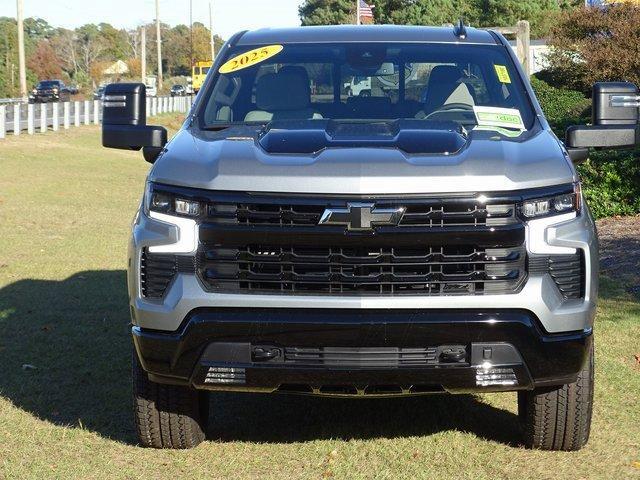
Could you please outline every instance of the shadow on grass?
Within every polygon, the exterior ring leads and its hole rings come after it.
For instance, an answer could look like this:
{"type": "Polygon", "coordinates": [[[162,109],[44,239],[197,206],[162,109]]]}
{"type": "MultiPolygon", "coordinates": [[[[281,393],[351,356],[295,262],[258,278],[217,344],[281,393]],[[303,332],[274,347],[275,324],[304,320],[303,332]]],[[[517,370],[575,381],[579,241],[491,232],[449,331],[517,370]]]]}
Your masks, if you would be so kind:
{"type": "MultiPolygon", "coordinates": [[[[77,274],[63,281],[22,280],[0,289],[0,393],[18,407],[56,425],[80,427],[117,441],[136,444],[131,417],[130,343],[125,271],[91,271],[77,274]]],[[[387,438],[427,435],[450,430],[469,431],[479,437],[513,446],[518,445],[519,434],[517,418],[513,413],[490,406],[469,395],[378,399],[335,399],[278,395],[225,394],[212,394],[209,438],[227,441],[243,441],[285,443],[323,439],[352,439],[387,438]]]]}

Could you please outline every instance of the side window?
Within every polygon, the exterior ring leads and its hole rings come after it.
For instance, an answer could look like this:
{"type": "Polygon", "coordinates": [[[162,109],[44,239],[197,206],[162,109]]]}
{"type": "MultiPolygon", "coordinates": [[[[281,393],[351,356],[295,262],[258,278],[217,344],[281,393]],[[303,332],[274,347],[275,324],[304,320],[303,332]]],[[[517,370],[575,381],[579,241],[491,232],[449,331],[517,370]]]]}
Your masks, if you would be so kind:
{"type": "Polygon", "coordinates": [[[341,79],[340,83],[342,92],[341,99],[348,102],[350,97],[361,97],[388,98],[392,103],[396,103],[398,99],[399,89],[399,69],[397,64],[393,64],[393,70],[390,63],[385,63],[381,69],[388,68],[385,72],[375,72],[370,76],[364,76],[362,72],[356,71],[344,64],[341,68],[341,79]]]}
{"type": "Polygon", "coordinates": [[[210,68],[211,67],[203,67],[202,70],[202,74],[206,75],[208,72],[210,68]]]}
{"type": "Polygon", "coordinates": [[[332,64],[314,63],[309,64],[299,64],[306,69],[309,76],[311,96],[311,103],[329,103],[333,102],[333,85],[332,64]]]}
{"type": "Polygon", "coordinates": [[[424,103],[428,89],[434,87],[430,84],[431,72],[438,67],[456,67],[460,72],[460,81],[467,85],[470,93],[473,97],[476,104],[491,104],[491,99],[484,76],[482,69],[477,64],[463,63],[465,64],[433,63],[413,63],[411,66],[411,73],[406,75],[405,90],[405,99],[424,103]]]}
{"type": "Polygon", "coordinates": [[[333,91],[332,68],[332,64],[314,63],[292,63],[290,64],[265,64],[260,66],[256,75],[252,91],[252,103],[255,104],[256,100],[255,95],[257,83],[262,76],[269,73],[276,73],[280,71],[284,68],[305,68],[308,77],[311,97],[311,103],[329,103],[333,102],[333,91]]]}
{"type": "Polygon", "coordinates": [[[215,109],[209,108],[206,109],[205,122],[210,123],[216,121],[233,122],[238,115],[236,104],[236,100],[241,89],[242,85],[242,79],[238,76],[221,76],[219,80],[216,84],[211,97],[209,104],[215,106],[215,109]]]}

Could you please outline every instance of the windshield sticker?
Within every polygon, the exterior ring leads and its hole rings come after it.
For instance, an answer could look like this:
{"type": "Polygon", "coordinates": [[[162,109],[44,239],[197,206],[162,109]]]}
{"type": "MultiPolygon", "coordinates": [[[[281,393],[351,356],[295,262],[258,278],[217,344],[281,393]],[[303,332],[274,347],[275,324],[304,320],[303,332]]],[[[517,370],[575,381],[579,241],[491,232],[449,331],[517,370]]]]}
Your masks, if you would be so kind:
{"type": "Polygon", "coordinates": [[[510,76],[506,66],[502,65],[494,65],[495,70],[498,78],[500,82],[510,84],[511,82],[510,76]]]}
{"type": "Polygon", "coordinates": [[[522,131],[526,130],[519,110],[515,109],[492,107],[474,106],[474,111],[476,118],[478,127],[499,127],[515,129],[522,131]]]}
{"type": "Polygon", "coordinates": [[[278,54],[284,49],[283,45],[269,45],[252,50],[232,58],[220,67],[219,72],[220,74],[232,73],[252,66],[262,62],[278,54]]]}

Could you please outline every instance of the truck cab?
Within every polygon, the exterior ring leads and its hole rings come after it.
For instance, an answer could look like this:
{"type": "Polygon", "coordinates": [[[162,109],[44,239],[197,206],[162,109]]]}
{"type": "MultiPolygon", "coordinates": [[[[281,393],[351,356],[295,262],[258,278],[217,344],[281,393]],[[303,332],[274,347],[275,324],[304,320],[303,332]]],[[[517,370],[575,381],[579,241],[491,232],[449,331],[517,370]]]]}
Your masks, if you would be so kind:
{"type": "Polygon", "coordinates": [[[574,164],[586,159],[590,148],[624,148],[638,144],[638,89],[629,83],[605,83],[594,86],[594,125],[570,127],[563,142],[554,135],[508,42],[498,33],[459,25],[455,27],[342,26],[260,30],[235,34],[219,53],[181,130],[168,142],[165,128],[146,124],[143,84],[108,85],[104,103],[103,146],[141,150],[152,165],[129,245],[128,287],[135,354],[133,361],[135,417],[142,445],[160,448],[188,448],[203,440],[208,417],[208,395],[220,391],[290,393],[360,398],[441,393],[516,392],[526,446],[550,450],[578,450],[588,441],[593,397],[593,334],[598,292],[598,238],[574,164]],[[367,95],[345,96],[344,85],[372,77],[386,77],[385,88],[367,95]],[[171,434],[159,434],[158,424],[165,420],[171,434]]]}

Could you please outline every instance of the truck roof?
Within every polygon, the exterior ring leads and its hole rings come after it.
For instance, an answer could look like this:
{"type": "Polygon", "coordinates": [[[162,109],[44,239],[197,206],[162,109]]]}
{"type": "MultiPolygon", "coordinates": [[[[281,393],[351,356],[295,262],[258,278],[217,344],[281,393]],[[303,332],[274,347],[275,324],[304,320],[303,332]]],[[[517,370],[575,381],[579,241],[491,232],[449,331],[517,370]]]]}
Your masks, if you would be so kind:
{"type": "Polygon", "coordinates": [[[467,27],[465,39],[456,35],[456,30],[452,27],[399,26],[395,25],[338,25],[334,26],[312,26],[289,28],[266,28],[245,32],[238,41],[239,45],[303,43],[342,42],[379,42],[383,43],[400,42],[459,43],[472,44],[496,44],[496,38],[488,31],[467,27]]]}

